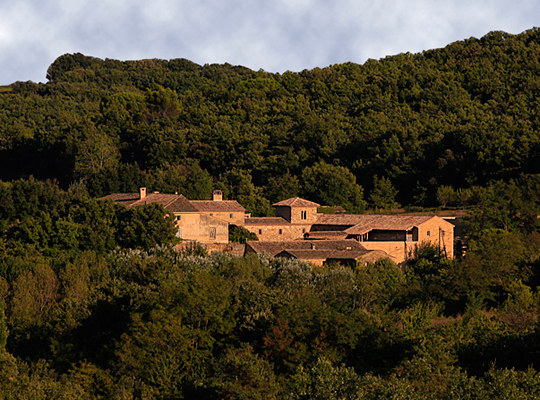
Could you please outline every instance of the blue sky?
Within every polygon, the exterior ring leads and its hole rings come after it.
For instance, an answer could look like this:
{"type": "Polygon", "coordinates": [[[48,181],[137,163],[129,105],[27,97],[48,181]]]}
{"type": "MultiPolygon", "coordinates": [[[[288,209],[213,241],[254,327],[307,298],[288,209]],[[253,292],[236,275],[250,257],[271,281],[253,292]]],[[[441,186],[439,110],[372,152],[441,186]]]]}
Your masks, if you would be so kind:
{"type": "Polygon", "coordinates": [[[46,69],[60,55],[79,52],[93,57],[126,60],[153,58],[167,59],[184,58],[200,64],[227,63],[270,72],[298,71],[351,61],[362,64],[369,58],[375,59],[406,52],[416,53],[472,37],[478,38],[495,29],[515,34],[540,25],[540,2],[531,0],[377,0],[112,0],[15,0],[0,3],[0,85],[21,81],[46,82],[46,69]]]}

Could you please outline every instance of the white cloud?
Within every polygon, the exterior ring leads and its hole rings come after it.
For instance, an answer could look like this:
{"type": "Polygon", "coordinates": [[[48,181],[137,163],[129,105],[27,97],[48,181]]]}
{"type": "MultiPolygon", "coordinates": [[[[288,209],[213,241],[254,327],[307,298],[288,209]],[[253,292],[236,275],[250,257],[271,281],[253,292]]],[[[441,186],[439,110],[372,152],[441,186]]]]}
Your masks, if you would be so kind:
{"type": "Polygon", "coordinates": [[[19,0],[0,5],[0,84],[8,84],[18,80],[43,81],[47,68],[54,59],[62,54],[78,52],[103,58],[128,59],[155,58],[186,58],[201,64],[226,62],[274,72],[295,71],[350,61],[362,63],[368,58],[379,58],[403,52],[416,52],[446,45],[472,36],[479,37],[493,30],[519,33],[534,26],[540,5],[532,0],[450,1],[432,0],[335,0],[331,2],[323,0],[37,0],[19,0]]]}

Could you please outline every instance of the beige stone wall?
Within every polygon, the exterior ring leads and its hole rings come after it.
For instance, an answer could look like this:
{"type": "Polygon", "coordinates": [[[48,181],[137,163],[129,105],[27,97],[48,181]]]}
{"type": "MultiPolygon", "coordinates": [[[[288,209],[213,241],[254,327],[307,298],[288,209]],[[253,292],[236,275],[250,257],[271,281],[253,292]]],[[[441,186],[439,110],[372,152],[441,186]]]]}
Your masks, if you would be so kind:
{"type": "Polygon", "coordinates": [[[194,240],[204,244],[217,243],[228,243],[228,224],[225,222],[215,218],[202,214],[195,213],[191,214],[185,213],[186,214],[175,213],[176,224],[179,229],[179,237],[184,240],[194,240]],[[214,229],[215,235],[212,234],[212,229],[214,229]]]}
{"type": "Polygon", "coordinates": [[[305,232],[309,232],[310,228],[310,224],[286,224],[282,225],[253,225],[243,226],[251,232],[255,233],[260,241],[287,241],[291,240],[302,239],[305,232]]]}
{"type": "Polygon", "coordinates": [[[315,223],[318,217],[317,211],[317,207],[298,207],[278,206],[275,212],[277,217],[281,217],[285,219],[293,224],[311,224],[315,223]],[[302,220],[302,211],[306,211],[306,218],[302,220]]]}
{"type": "Polygon", "coordinates": [[[199,236],[200,214],[196,213],[192,214],[185,214],[175,213],[176,225],[179,229],[177,236],[184,240],[197,240],[199,236]],[[177,218],[180,217],[180,219],[177,218]]]}
{"type": "Polygon", "coordinates": [[[220,220],[229,224],[238,225],[243,226],[245,219],[245,212],[205,212],[203,214],[220,220]]]}
{"type": "Polygon", "coordinates": [[[228,243],[228,228],[229,224],[218,219],[205,215],[201,215],[199,237],[198,241],[202,243],[208,244],[215,243],[228,243]]]}
{"type": "Polygon", "coordinates": [[[381,250],[393,257],[392,260],[398,264],[404,263],[413,253],[416,246],[419,242],[410,242],[392,241],[388,242],[378,241],[371,242],[360,242],[364,247],[369,250],[381,250]]]}
{"type": "Polygon", "coordinates": [[[418,243],[427,242],[431,243],[436,246],[445,251],[448,258],[454,258],[454,225],[438,217],[435,217],[418,226],[418,243]]]}

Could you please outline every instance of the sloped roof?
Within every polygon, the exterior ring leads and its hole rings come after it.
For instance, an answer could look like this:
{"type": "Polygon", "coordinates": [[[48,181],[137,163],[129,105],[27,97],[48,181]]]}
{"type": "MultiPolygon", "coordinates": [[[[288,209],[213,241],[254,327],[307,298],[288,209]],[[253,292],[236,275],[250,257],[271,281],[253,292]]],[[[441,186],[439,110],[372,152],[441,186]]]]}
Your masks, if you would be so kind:
{"type": "Polygon", "coordinates": [[[221,201],[203,200],[191,200],[190,203],[200,212],[246,212],[245,208],[239,204],[236,200],[225,200],[221,201]]]}
{"type": "Polygon", "coordinates": [[[186,197],[182,195],[179,195],[177,199],[168,204],[165,208],[170,211],[178,213],[185,212],[192,212],[194,213],[199,212],[186,197]]]}
{"type": "Polygon", "coordinates": [[[290,225],[290,222],[281,217],[249,217],[251,218],[246,218],[244,222],[244,225],[249,226],[257,226],[261,225],[268,226],[277,226],[290,225]]]}
{"type": "Polygon", "coordinates": [[[278,257],[282,257],[288,254],[298,259],[305,260],[326,260],[333,251],[331,250],[293,250],[287,249],[289,250],[284,250],[275,255],[278,257]]]}
{"type": "Polygon", "coordinates": [[[185,196],[176,194],[164,194],[156,192],[149,194],[145,197],[141,199],[139,193],[119,193],[113,194],[99,198],[99,200],[105,200],[110,199],[117,203],[125,205],[128,207],[135,207],[152,203],[156,203],[160,204],[169,211],[178,213],[183,212],[199,212],[196,208],[192,206],[190,201],[185,196]]]}
{"type": "Polygon", "coordinates": [[[322,214],[315,223],[317,225],[327,225],[342,226],[345,228],[344,232],[351,234],[363,234],[373,230],[409,230],[420,225],[435,217],[431,215],[429,216],[390,215],[361,215],[343,214],[339,215],[331,214],[322,214]]]}
{"type": "Polygon", "coordinates": [[[272,206],[276,207],[280,206],[299,207],[320,207],[320,205],[316,203],[298,197],[294,197],[286,200],[281,201],[272,205],[272,206]]]}
{"type": "Polygon", "coordinates": [[[305,240],[283,241],[248,241],[247,246],[257,253],[266,252],[274,256],[285,250],[289,251],[304,250],[329,250],[333,251],[340,250],[367,250],[359,242],[353,239],[346,239],[344,240],[305,240]]]}
{"type": "Polygon", "coordinates": [[[346,232],[342,231],[310,231],[305,234],[305,237],[308,239],[345,239],[348,235],[346,232]]]}
{"type": "Polygon", "coordinates": [[[106,200],[110,199],[116,203],[123,204],[127,206],[128,206],[134,202],[135,202],[140,199],[139,193],[114,193],[116,194],[111,194],[97,199],[100,200],[106,200]]]}
{"type": "Polygon", "coordinates": [[[282,257],[288,255],[301,260],[334,260],[338,261],[343,260],[360,260],[367,263],[375,262],[382,258],[395,258],[380,250],[354,249],[356,250],[323,250],[313,249],[315,250],[306,249],[294,250],[289,249],[282,251],[275,256],[282,257]]]}

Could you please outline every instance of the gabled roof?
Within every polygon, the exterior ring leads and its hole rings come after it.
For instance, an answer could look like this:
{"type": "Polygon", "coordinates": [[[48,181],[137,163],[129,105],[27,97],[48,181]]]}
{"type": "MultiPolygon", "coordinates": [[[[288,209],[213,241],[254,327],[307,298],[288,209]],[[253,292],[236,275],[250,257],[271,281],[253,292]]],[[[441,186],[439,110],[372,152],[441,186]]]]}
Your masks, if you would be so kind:
{"type": "Polygon", "coordinates": [[[174,213],[189,212],[197,213],[198,211],[185,196],[176,194],[163,194],[155,192],[157,193],[151,193],[141,199],[139,193],[119,193],[113,194],[99,198],[99,200],[104,200],[111,199],[116,203],[125,205],[130,208],[153,203],[161,204],[165,209],[174,213]]]}
{"type": "Polygon", "coordinates": [[[348,235],[346,232],[342,231],[310,231],[305,233],[304,237],[307,239],[332,239],[336,240],[339,239],[345,239],[348,235]]]}
{"type": "Polygon", "coordinates": [[[139,193],[116,193],[108,195],[97,199],[100,200],[107,200],[109,199],[116,203],[121,204],[128,206],[133,203],[137,201],[140,197],[139,193]]]}
{"type": "Polygon", "coordinates": [[[200,212],[240,212],[244,213],[246,210],[235,200],[211,201],[213,200],[191,200],[190,203],[200,212]]]}
{"type": "Polygon", "coordinates": [[[380,250],[355,249],[347,250],[333,250],[329,249],[325,250],[313,249],[285,249],[274,256],[279,257],[283,257],[290,256],[302,260],[333,260],[337,261],[352,260],[356,261],[361,260],[366,263],[376,262],[378,260],[382,258],[395,258],[380,250]]]}
{"type": "Polygon", "coordinates": [[[168,210],[172,212],[178,213],[187,212],[194,213],[199,212],[186,197],[182,195],[179,195],[177,199],[173,201],[165,207],[168,210]]]}
{"type": "Polygon", "coordinates": [[[329,250],[333,251],[340,250],[367,250],[359,242],[353,239],[348,239],[344,240],[305,240],[283,241],[248,241],[247,246],[257,253],[266,252],[273,256],[274,256],[285,250],[289,251],[304,250],[329,250]]]}
{"type": "Polygon", "coordinates": [[[295,207],[320,207],[320,205],[316,203],[298,197],[294,197],[286,200],[281,201],[272,205],[274,207],[284,206],[295,207]]]}
{"type": "Polygon", "coordinates": [[[373,230],[393,230],[406,231],[418,226],[435,217],[433,216],[420,216],[398,215],[359,215],[343,214],[339,215],[333,214],[322,214],[314,225],[327,225],[342,226],[345,228],[344,232],[351,234],[363,234],[373,230]]]}

